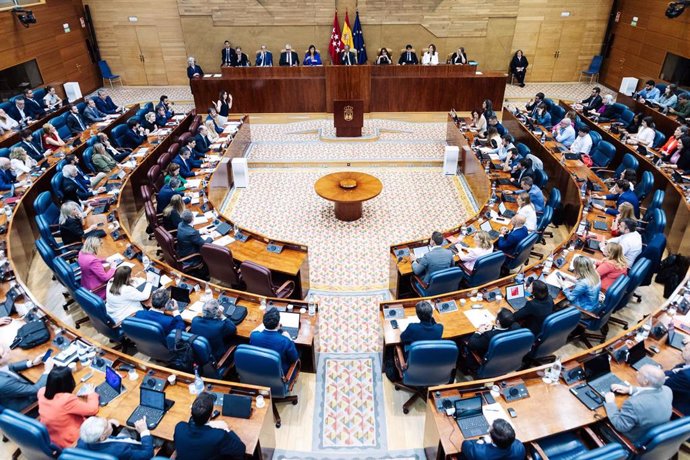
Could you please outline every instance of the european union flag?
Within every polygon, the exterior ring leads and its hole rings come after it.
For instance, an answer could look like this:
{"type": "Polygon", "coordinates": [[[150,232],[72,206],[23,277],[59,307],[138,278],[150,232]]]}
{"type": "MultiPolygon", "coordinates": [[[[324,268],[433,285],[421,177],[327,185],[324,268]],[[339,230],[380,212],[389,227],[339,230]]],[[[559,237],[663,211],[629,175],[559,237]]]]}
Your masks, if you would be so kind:
{"type": "Polygon", "coordinates": [[[367,61],[366,47],[363,35],[358,10],[356,13],[356,18],[353,31],[354,48],[357,50],[358,64],[365,64],[367,61]]]}

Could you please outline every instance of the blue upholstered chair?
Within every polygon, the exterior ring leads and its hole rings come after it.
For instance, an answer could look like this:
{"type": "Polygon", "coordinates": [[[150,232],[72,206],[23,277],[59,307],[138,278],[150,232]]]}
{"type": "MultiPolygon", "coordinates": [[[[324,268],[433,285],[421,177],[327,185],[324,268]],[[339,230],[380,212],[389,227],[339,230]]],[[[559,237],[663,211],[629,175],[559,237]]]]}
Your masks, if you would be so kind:
{"type": "Polygon", "coordinates": [[[592,168],[599,177],[605,178],[610,177],[614,179],[618,179],[623,171],[628,168],[637,170],[639,167],[639,162],[633,154],[629,153],[625,153],[621,162],[614,171],[594,167],[592,168]]]}
{"type": "Polygon", "coordinates": [[[662,205],[665,198],[665,191],[657,188],[654,192],[648,206],[645,211],[643,218],[644,221],[647,221],[646,217],[648,213],[651,215],[651,213],[654,209],[661,208],[662,205]]]}
{"type": "Polygon", "coordinates": [[[539,234],[535,232],[532,232],[516,246],[516,248],[513,254],[506,254],[506,261],[504,264],[504,272],[511,272],[527,262],[529,258],[532,249],[539,238],[539,234]]]}
{"type": "Polygon", "coordinates": [[[515,145],[519,155],[522,158],[526,157],[527,154],[531,153],[530,149],[527,145],[520,142],[519,142],[515,145]]]}
{"type": "Polygon", "coordinates": [[[411,392],[413,396],[403,404],[403,414],[409,413],[409,407],[419,398],[426,400],[429,387],[451,383],[454,378],[459,351],[457,346],[452,340],[424,340],[414,342],[409,346],[406,359],[401,345],[396,347],[395,358],[396,367],[402,380],[394,384],[396,391],[402,389],[411,392]]]}
{"type": "Polygon", "coordinates": [[[462,284],[471,287],[476,287],[497,279],[501,277],[501,268],[505,261],[505,254],[499,250],[480,257],[476,260],[471,273],[466,271],[463,265],[460,266],[464,272],[463,277],[462,284]]]}
{"type": "Polygon", "coordinates": [[[563,346],[567,343],[568,336],[573,332],[579,323],[580,317],[580,313],[575,307],[569,307],[553,313],[548,316],[543,323],[541,331],[537,337],[531,352],[528,357],[530,360],[538,362],[546,362],[555,359],[554,354],[563,346]]]}
{"type": "Polygon", "coordinates": [[[58,223],[60,210],[53,200],[49,191],[42,191],[36,198],[33,203],[34,209],[36,215],[43,215],[46,221],[51,225],[57,225],[58,223]]]}
{"type": "Polygon", "coordinates": [[[0,157],[9,158],[9,156],[11,152],[10,148],[0,148],[0,157]]]}
{"type": "MultiPolygon", "coordinates": [[[[643,248],[639,258],[645,258],[651,261],[652,266],[650,271],[640,284],[642,286],[647,286],[651,284],[653,275],[659,271],[660,264],[664,254],[667,240],[663,233],[658,233],[651,238],[651,239],[643,248]]],[[[641,299],[641,295],[633,294],[635,298],[641,299]]]]}
{"type": "Polygon", "coordinates": [[[124,135],[128,128],[126,124],[121,124],[114,127],[111,132],[111,138],[117,147],[122,147],[126,146],[123,143],[124,135]]]}
{"type": "Polygon", "coordinates": [[[590,312],[577,308],[581,313],[581,326],[582,330],[576,337],[583,341],[588,348],[593,348],[589,339],[596,339],[603,343],[606,339],[609,328],[608,323],[613,311],[619,307],[627,291],[630,281],[629,277],[625,275],[620,275],[609,288],[606,292],[604,300],[601,304],[598,312],[590,312]]]}
{"type": "Polygon", "coordinates": [[[277,429],[281,426],[281,420],[277,409],[276,402],[290,402],[295,406],[298,402],[298,396],[290,394],[298,377],[301,364],[299,360],[292,365],[286,374],[283,373],[280,355],[276,351],[250,345],[241,344],[235,351],[235,367],[242,383],[270,387],[274,418],[277,429]]]}
{"type": "Polygon", "coordinates": [[[638,198],[640,204],[652,190],[654,185],[654,177],[650,171],[644,171],[639,182],[634,189],[635,193],[638,198]]]}
{"type": "Polygon", "coordinates": [[[664,145],[664,144],[666,140],[666,136],[660,131],[655,129],[655,135],[652,146],[653,148],[657,149],[664,145]]]}
{"type": "Polygon", "coordinates": [[[59,454],[61,450],[58,446],[54,445],[51,441],[46,427],[38,421],[22,414],[9,409],[4,409],[0,414],[0,430],[6,437],[17,445],[21,451],[22,456],[30,460],[51,460],[56,458],[59,454]]]}
{"type": "Polygon", "coordinates": [[[591,129],[589,133],[591,140],[592,138],[592,144],[590,152],[595,149],[596,149],[597,145],[602,141],[602,136],[596,131],[592,130],[591,129]]]}
{"type": "Polygon", "coordinates": [[[580,81],[583,75],[590,77],[590,84],[593,80],[598,81],[600,71],[603,61],[603,55],[594,55],[587,70],[581,71],[579,76],[578,81],[580,81]]]}
{"type": "Polygon", "coordinates": [[[551,116],[552,126],[554,126],[560,122],[564,118],[566,113],[564,108],[554,103],[549,109],[549,112],[551,116]]]}
{"type": "Polygon", "coordinates": [[[113,81],[119,81],[123,87],[123,81],[120,75],[113,74],[106,60],[99,60],[98,63],[99,68],[103,80],[108,80],[111,86],[111,90],[113,87],[113,81]]]}
{"type": "Polygon", "coordinates": [[[110,340],[123,345],[123,351],[126,352],[125,348],[126,344],[122,330],[108,314],[103,299],[84,288],[80,288],[75,291],[75,299],[87,315],[93,327],[99,332],[104,335],[110,340]]]}
{"type": "MultiPolygon", "coordinates": [[[[221,358],[222,359],[216,360],[209,342],[206,338],[197,335],[192,344],[195,357],[195,361],[199,367],[201,375],[211,378],[218,379],[224,379],[231,368],[231,357],[236,348],[234,345],[229,347],[221,358]]],[[[176,331],[172,330],[166,338],[166,343],[169,349],[174,345],[176,335],[176,331]]],[[[193,334],[183,331],[181,334],[181,338],[187,341],[191,341],[193,334]]]]}
{"type": "Polygon", "coordinates": [[[51,192],[53,196],[57,202],[62,203],[64,195],[63,196],[62,187],[63,175],[60,168],[56,167],[56,172],[53,176],[50,181],[51,188],[51,192]]]}
{"type": "Polygon", "coordinates": [[[642,233],[642,240],[645,245],[657,234],[663,234],[667,223],[666,212],[661,208],[657,208],[652,211],[642,233]]]}
{"type": "Polygon", "coordinates": [[[680,447],[690,436],[690,417],[683,417],[655,427],[650,430],[640,439],[635,444],[636,451],[633,457],[634,460],[655,460],[671,458],[679,451],[680,447]]]}
{"type": "Polygon", "coordinates": [[[535,337],[529,329],[523,328],[517,330],[504,332],[495,336],[490,340],[488,350],[482,360],[476,376],[479,379],[490,378],[509,373],[518,370],[522,365],[523,360],[529,353],[534,343],[535,337]]]}
{"type": "Polygon", "coordinates": [[[76,448],[66,448],[58,458],[58,460],[117,460],[117,458],[108,454],[97,452],[76,448]]]}
{"type": "Polygon", "coordinates": [[[78,254],[74,251],[78,251],[81,248],[82,244],[81,242],[76,242],[65,245],[57,241],[55,236],[59,233],[54,227],[50,225],[44,215],[37,215],[35,219],[40,235],[51,247],[56,253],[68,258],[68,260],[76,258],[78,254]]]}
{"type": "Polygon", "coordinates": [[[93,147],[89,146],[84,151],[82,159],[83,159],[83,163],[88,172],[92,173],[96,173],[96,169],[93,163],[92,158],[94,152],[93,151],[93,147]]]}
{"type": "Polygon", "coordinates": [[[590,450],[580,437],[572,432],[565,432],[542,439],[531,443],[534,450],[533,459],[536,460],[623,460],[627,458],[628,453],[622,445],[617,443],[611,443],[602,447],[597,448],[590,450]]]}
{"type": "Polygon", "coordinates": [[[535,169],[534,180],[534,184],[538,186],[541,189],[545,188],[546,184],[548,183],[549,177],[547,173],[542,169],[535,169]]]}
{"type": "Polygon", "coordinates": [[[128,317],[123,321],[121,326],[124,334],[130,341],[134,343],[138,351],[151,358],[162,362],[166,362],[170,360],[171,356],[166,339],[166,334],[161,324],[153,321],[134,317],[128,317]]]}
{"type": "Polygon", "coordinates": [[[616,153],[616,149],[612,144],[607,141],[602,140],[598,143],[597,147],[592,149],[590,156],[593,162],[593,168],[606,168],[610,163],[613,159],[616,153]]]}
{"type": "Polygon", "coordinates": [[[431,275],[428,284],[423,282],[423,280],[415,275],[412,280],[412,287],[419,296],[424,297],[438,295],[458,290],[460,282],[464,275],[463,269],[457,267],[452,267],[435,272],[431,275]]]}
{"type": "Polygon", "coordinates": [[[557,187],[553,187],[550,191],[548,201],[547,199],[546,205],[552,207],[554,211],[558,210],[560,208],[562,200],[562,196],[560,191],[557,187]]]}
{"type": "Polygon", "coordinates": [[[633,121],[635,113],[627,108],[620,114],[619,118],[620,122],[625,123],[626,126],[630,124],[633,121]]]}
{"type": "MultiPolygon", "coordinates": [[[[639,304],[641,300],[641,296],[635,294],[635,290],[642,285],[643,282],[651,276],[653,268],[653,264],[652,261],[644,257],[638,257],[631,268],[629,270],[627,276],[631,279],[623,299],[618,307],[614,309],[614,313],[625,307],[634,296],[639,304]]],[[[610,320],[615,323],[620,324],[627,330],[627,322],[612,317],[610,320]]]]}

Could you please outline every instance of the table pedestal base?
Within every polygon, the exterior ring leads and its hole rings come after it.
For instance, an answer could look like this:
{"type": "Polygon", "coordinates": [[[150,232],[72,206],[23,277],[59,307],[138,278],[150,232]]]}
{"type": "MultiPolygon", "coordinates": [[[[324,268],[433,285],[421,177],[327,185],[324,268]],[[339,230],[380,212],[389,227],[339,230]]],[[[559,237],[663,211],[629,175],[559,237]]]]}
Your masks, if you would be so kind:
{"type": "Polygon", "coordinates": [[[362,137],[362,127],[336,127],[336,137],[362,137]]]}
{"type": "Polygon", "coordinates": [[[362,214],[362,202],[341,203],[337,202],[335,204],[335,216],[338,220],[350,222],[351,221],[355,221],[361,218],[362,214]]]}

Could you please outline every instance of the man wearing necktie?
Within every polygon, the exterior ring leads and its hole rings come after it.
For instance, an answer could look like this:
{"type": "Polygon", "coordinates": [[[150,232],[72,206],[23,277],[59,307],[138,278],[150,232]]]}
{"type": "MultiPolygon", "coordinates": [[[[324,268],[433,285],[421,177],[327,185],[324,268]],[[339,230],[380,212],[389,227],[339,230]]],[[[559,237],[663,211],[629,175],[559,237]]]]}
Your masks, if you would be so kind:
{"type": "Polygon", "coordinates": [[[71,136],[76,136],[82,133],[86,129],[86,125],[83,121],[79,113],[78,108],[75,104],[70,107],[70,113],[66,120],[66,124],[70,131],[71,136]]]}
{"type": "Polygon", "coordinates": [[[255,62],[257,67],[269,67],[273,66],[272,57],[272,52],[268,51],[266,45],[261,45],[261,50],[257,53],[255,62]]]}
{"type": "Polygon", "coordinates": [[[224,43],[224,48],[222,49],[221,56],[222,59],[221,66],[232,66],[234,62],[235,50],[230,46],[230,42],[226,40],[224,43]]]}
{"type": "Polygon", "coordinates": [[[279,66],[297,66],[299,63],[299,58],[296,52],[293,51],[290,44],[285,44],[285,51],[281,53],[280,57],[279,66]]]}
{"type": "Polygon", "coordinates": [[[35,145],[33,141],[32,132],[26,129],[21,132],[22,141],[20,142],[20,146],[24,149],[29,156],[38,162],[43,160],[44,156],[40,148],[35,145]]]}
{"type": "Polygon", "coordinates": [[[413,50],[411,44],[407,44],[404,52],[402,52],[398,62],[399,65],[414,65],[418,64],[418,59],[416,54],[413,50]]]}
{"type": "Polygon", "coordinates": [[[344,50],[341,56],[341,61],[342,65],[354,65],[356,64],[356,60],[355,55],[352,51],[350,51],[349,45],[345,45],[344,50]]]}

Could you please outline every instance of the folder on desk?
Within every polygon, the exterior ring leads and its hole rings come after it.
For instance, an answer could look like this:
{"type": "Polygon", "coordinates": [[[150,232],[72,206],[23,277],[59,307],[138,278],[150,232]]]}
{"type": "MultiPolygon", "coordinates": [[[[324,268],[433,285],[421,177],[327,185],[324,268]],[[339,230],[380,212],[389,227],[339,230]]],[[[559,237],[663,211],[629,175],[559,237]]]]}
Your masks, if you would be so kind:
{"type": "Polygon", "coordinates": [[[415,258],[419,259],[423,257],[424,255],[430,251],[430,247],[428,246],[421,246],[423,247],[419,247],[413,248],[413,251],[415,258]]]}

